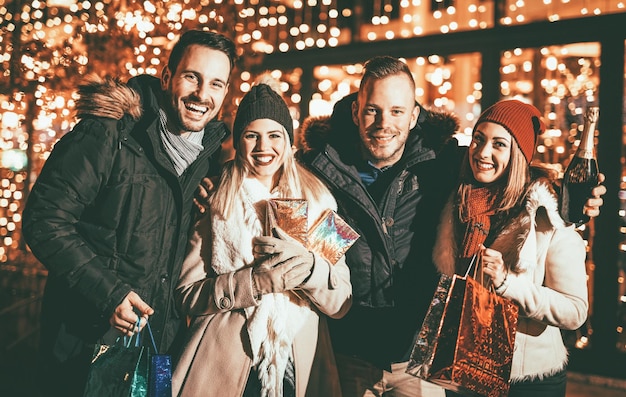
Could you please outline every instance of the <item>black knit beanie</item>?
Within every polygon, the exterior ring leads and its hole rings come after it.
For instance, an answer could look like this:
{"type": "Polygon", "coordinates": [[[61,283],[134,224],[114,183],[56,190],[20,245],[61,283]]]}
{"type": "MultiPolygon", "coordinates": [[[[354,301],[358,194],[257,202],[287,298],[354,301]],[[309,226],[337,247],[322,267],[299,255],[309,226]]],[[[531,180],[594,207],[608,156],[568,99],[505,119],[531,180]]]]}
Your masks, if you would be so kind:
{"type": "Polygon", "coordinates": [[[249,92],[243,97],[238,108],[233,127],[233,147],[237,148],[242,133],[245,127],[252,122],[258,119],[270,119],[275,121],[282,125],[287,132],[292,145],[294,141],[293,130],[293,122],[288,108],[281,96],[277,93],[267,84],[259,84],[253,86],[249,92]]]}

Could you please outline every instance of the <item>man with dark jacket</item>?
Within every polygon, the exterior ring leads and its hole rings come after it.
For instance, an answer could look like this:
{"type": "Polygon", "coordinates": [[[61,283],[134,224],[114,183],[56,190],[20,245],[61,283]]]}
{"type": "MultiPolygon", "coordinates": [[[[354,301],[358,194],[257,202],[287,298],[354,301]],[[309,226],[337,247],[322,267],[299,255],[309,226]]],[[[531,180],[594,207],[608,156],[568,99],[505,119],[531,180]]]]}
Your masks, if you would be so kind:
{"type": "Polygon", "coordinates": [[[194,192],[203,177],[219,171],[217,160],[219,149],[230,132],[223,122],[215,120],[228,90],[230,76],[236,55],[233,41],[214,32],[187,31],[173,48],[161,79],[145,75],[134,78],[125,85],[112,81],[95,79],[80,87],[77,108],[80,122],[56,144],[31,193],[24,211],[24,235],[34,254],[49,271],[42,306],[40,356],[42,394],[48,396],[82,396],[94,344],[117,335],[133,335],[138,319],[149,320],[159,351],[167,352],[173,342],[181,321],[174,307],[173,292],[177,283],[185,251],[192,214],[194,192]]]}
{"type": "Polygon", "coordinates": [[[393,390],[400,395],[430,395],[430,391],[442,393],[440,389],[405,373],[414,336],[420,326],[432,297],[438,276],[430,258],[440,208],[452,186],[460,156],[451,156],[455,161],[439,168],[435,148],[442,145],[458,128],[458,121],[451,115],[428,112],[414,102],[415,85],[410,70],[402,61],[391,57],[374,57],[366,64],[359,92],[338,102],[329,120],[308,121],[303,127],[305,143],[299,158],[328,184],[339,205],[339,212],[361,236],[346,255],[353,286],[353,307],[343,319],[331,322],[331,331],[344,397],[363,396],[367,390],[382,393],[393,390]]]}
{"type": "MultiPolygon", "coordinates": [[[[433,241],[442,207],[453,187],[466,148],[458,146],[452,136],[458,128],[458,121],[450,114],[429,111],[414,102],[415,83],[408,67],[398,59],[386,56],[371,58],[366,64],[358,93],[350,95],[337,103],[330,118],[308,119],[303,123],[304,139],[298,158],[329,186],[338,203],[338,212],[361,236],[346,254],[346,261],[350,269],[353,289],[353,307],[343,319],[331,321],[329,325],[344,397],[371,395],[436,397],[445,395],[443,389],[405,373],[415,337],[421,326],[439,278],[432,261],[433,241]]],[[[588,214],[596,215],[603,200],[598,198],[587,203],[594,206],[588,214]]],[[[594,192],[604,194],[604,186],[594,192]]]]}

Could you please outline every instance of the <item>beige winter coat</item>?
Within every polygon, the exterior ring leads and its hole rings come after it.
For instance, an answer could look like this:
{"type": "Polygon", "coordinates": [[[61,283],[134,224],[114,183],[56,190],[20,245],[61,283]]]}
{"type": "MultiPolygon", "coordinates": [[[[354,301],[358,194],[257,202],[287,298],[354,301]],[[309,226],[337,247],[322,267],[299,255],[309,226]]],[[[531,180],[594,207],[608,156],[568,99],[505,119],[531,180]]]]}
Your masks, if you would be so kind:
{"type": "MultiPolygon", "coordinates": [[[[521,308],[515,343],[511,377],[512,382],[543,377],[556,373],[566,367],[568,354],[559,329],[574,330],[583,325],[588,313],[588,298],[585,262],[586,255],[584,242],[573,226],[566,226],[558,214],[556,195],[549,186],[541,182],[535,182],[530,189],[525,210],[516,218],[510,220],[505,228],[489,247],[502,252],[505,264],[509,268],[508,285],[500,294],[516,302],[521,308]]],[[[457,248],[454,243],[452,202],[448,202],[442,216],[434,252],[435,263],[441,272],[449,275],[453,274],[457,248]]]]}
{"type": "MultiPolygon", "coordinates": [[[[190,317],[190,326],[184,350],[175,368],[173,379],[173,396],[232,397],[242,396],[252,364],[249,330],[245,311],[260,304],[254,297],[251,281],[251,266],[239,271],[217,274],[211,265],[211,225],[208,215],[196,225],[177,290],[182,311],[190,317]]],[[[298,292],[299,296],[290,293],[291,298],[309,307],[303,315],[299,315],[300,321],[292,321],[290,325],[298,330],[293,340],[292,349],[295,371],[297,396],[341,396],[336,366],[325,317],[341,318],[351,306],[351,288],[349,271],[343,256],[334,266],[315,253],[315,262],[311,276],[298,292]]],[[[219,249],[231,251],[218,254],[222,257],[238,256],[238,251],[251,252],[251,232],[244,227],[245,219],[229,219],[226,225],[235,229],[226,232],[236,236],[240,240],[219,249]]],[[[322,213],[320,208],[310,209],[309,216],[322,213]]],[[[336,205],[332,198],[330,208],[336,205]]]]}

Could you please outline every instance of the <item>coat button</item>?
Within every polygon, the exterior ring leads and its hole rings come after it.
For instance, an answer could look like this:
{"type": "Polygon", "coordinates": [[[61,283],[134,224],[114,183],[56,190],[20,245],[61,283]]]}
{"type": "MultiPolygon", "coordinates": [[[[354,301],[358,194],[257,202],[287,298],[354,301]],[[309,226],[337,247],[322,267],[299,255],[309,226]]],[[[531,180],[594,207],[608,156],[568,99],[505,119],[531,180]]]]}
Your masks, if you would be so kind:
{"type": "Polygon", "coordinates": [[[166,273],[166,274],[161,275],[160,277],[161,283],[166,283],[169,278],[169,274],[166,273]]]}
{"type": "Polygon", "coordinates": [[[229,297],[225,296],[219,299],[219,308],[222,309],[227,309],[231,307],[231,300],[229,297]]]}
{"type": "Polygon", "coordinates": [[[394,225],[394,219],[392,218],[386,218],[385,221],[384,220],[386,226],[390,227],[394,225]]]}

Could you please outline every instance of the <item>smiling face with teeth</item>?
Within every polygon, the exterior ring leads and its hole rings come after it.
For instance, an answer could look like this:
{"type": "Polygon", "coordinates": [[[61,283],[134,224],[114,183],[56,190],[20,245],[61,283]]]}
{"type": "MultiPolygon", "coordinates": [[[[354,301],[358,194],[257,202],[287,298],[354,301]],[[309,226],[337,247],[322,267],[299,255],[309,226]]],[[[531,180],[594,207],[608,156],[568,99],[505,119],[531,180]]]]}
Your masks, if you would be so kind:
{"type": "Polygon", "coordinates": [[[161,80],[162,89],[166,92],[169,102],[165,103],[168,119],[168,129],[173,133],[183,134],[189,132],[203,130],[208,123],[219,113],[228,90],[228,82],[231,69],[229,57],[223,52],[203,45],[193,44],[186,49],[175,71],[171,71],[166,67],[163,72],[161,80]]]}
{"type": "Polygon", "coordinates": [[[404,74],[398,73],[379,79],[371,79],[366,81],[359,91],[358,97],[352,106],[352,116],[354,123],[358,126],[364,157],[375,166],[379,168],[395,164],[402,156],[410,129],[414,127],[417,121],[419,110],[415,103],[414,86],[409,77],[404,74]]]}
{"type": "Polygon", "coordinates": [[[267,186],[269,190],[274,188],[280,176],[280,171],[283,167],[285,150],[290,149],[290,144],[284,127],[279,123],[270,119],[256,119],[250,123],[244,129],[241,135],[239,146],[237,150],[251,175],[255,176],[257,179],[267,186]]]}
{"type": "Polygon", "coordinates": [[[475,128],[469,148],[468,155],[471,169],[475,179],[479,182],[485,184],[489,184],[498,180],[507,173],[511,158],[511,149],[514,141],[511,134],[501,125],[491,122],[482,122],[475,128]]]}

